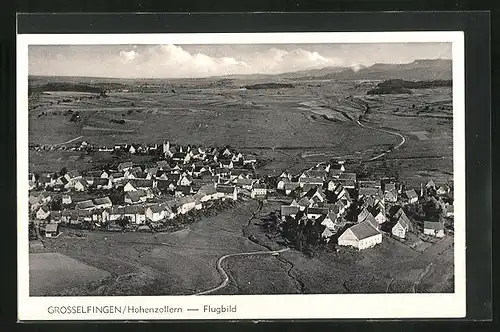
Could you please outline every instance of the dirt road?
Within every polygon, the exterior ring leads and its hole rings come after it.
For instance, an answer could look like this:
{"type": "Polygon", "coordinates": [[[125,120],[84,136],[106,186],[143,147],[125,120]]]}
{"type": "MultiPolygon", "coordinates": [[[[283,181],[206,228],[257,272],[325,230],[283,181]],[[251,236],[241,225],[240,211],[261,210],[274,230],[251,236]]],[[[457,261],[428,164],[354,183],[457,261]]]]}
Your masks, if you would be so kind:
{"type": "Polygon", "coordinates": [[[226,259],[232,257],[237,257],[255,255],[266,255],[270,254],[275,255],[279,255],[279,253],[289,250],[289,248],[273,251],[263,251],[249,252],[225,255],[219,258],[217,262],[217,268],[223,279],[222,283],[218,286],[205,291],[200,292],[192,295],[204,295],[209,294],[226,287],[229,282],[229,275],[222,266],[222,262],[226,259]]]}
{"type": "Polygon", "coordinates": [[[78,136],[80,137],[77,137],[73,139],[69,140],[65,142],[54,144],[54,146],[62,145],[67,144],[80,139],[84,137],[82,136],[78,136]]]}
{"type": "Polygon", "coordinates": [[[393,135],[397,136],[402,139],[401,140],[397,145],[390,149],[368,160],[369,161],[373,161],[378,159],[384,156],[390,152],[397,149],[403,145],[406,141],[406,139],[402,134],[395,132],[383,129],[372,127],[365,125],[364,125],[358,120],[355,122],[361,127],[370,129],[384,132],[393,135]]]}

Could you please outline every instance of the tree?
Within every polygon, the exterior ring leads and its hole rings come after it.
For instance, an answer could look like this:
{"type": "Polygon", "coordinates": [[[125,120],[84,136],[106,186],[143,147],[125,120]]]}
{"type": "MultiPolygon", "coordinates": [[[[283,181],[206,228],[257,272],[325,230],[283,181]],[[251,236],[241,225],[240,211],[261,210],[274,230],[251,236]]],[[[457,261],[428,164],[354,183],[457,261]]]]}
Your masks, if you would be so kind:
{"type": "Polygon", "coordinates": [[[129,223],[130,225],[130,217],[124,217],[122,218],[117,220],[117,223],[120,227],[125,228],[129,223]]]}
{"type": "Polygon", "coordinates": [[[62,196],[61,198],[60,196],[53,199],[50,204],[50,209],[54,211],[60,211],[62,208],[62,196]]]}
{"type": "Polygon", "coordinates": [[[67,173],[67,171],[66,167],[62,167],[59,173],[62,177],[63,176],[67,173]]]}

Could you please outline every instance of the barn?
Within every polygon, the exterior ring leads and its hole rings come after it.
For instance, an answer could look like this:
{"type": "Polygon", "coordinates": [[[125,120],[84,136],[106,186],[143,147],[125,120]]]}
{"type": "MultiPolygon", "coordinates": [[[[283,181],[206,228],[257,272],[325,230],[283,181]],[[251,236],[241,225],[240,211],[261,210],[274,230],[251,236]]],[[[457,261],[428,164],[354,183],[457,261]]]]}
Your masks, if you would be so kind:
{"type": "Polygon", "coordinates": [[[368,221],[364,221],[349,228],[340,236],[338,240],[338,244],[342,246],[352,246],[360,250],[372,247],[382,242],[382,234],[368,221]]]}

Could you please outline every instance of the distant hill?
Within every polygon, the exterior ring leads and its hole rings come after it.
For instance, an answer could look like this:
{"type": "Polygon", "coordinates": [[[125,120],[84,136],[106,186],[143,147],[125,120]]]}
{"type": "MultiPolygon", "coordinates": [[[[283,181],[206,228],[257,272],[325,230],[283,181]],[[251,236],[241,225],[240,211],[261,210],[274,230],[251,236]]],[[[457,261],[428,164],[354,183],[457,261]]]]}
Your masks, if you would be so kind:
{"type": "Polygon", "coordinates": [[[452,80],[452,60],[442,59],[425,60],[416,60],[410,63],[404,64],[395,64],[377,63],[371,66],[362,68],[358,70],[354,70],[349,68],[339,72],[335,67],[332,72],[324,75],[315,76],[316,79],[358,80],[378,80],[397,79],[425,81],[436,80],[452,80]]]}

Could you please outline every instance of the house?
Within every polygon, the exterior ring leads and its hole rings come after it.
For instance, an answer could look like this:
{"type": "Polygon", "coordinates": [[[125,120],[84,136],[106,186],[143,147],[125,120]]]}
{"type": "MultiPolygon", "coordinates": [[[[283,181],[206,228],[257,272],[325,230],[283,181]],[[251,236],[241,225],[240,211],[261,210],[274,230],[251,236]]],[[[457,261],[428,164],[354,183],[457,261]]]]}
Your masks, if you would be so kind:
{"type": "Polygon", "coordinates": [[[112,203],[109,197],[105,197],[101,198],[97,198],[93,200],[96,209],[108,208],[112,207],[112,203]]]}
{"type": "Polygon", "coordinates": [[[378,206],[374,206],[370,211],[372,215],[378,223],[379,225],[385,223],[386,220],[385,211],[378,206]]]}
{"type": "Polygon", "coordinates": [[[260,197],[265,197],[267,194],[267,187],[265,184],[257,183],[257,185],[256,183],[252,189],[251,193],[251,197],[253,198],[260,197]]]}
{"type": "Polygon", "coordinates": [[[125,163],[120,163],[117,168],[118,171],[121,172],[127,171],[129,169],[133,167],[133,163],[131,162],[123,162],[125,163]]]}
{"type": "Polygon", "coordinates": [[[240,188],[246,189],[248,190],[252,190],[254,183],[258,180],[252,179],[241,178],[237,178],[232,181],[232,183],[235,185],[240,188]]]}
{"type": "Polygon", "coordinates": [[[306,184],[323,185],[323,181],[324,182],[322,178],[313,178],[305,176],[306,177],[299,177],[299,179],[298,181],[300,186],[302,187],[306,184]]]}
{"type": "Polygon", "coordinates": [[[310,189],[301,197],[306,197],[310,200],[315,203],[323,202],[326,200],[326,196],[323,192],[319,187],[314,187],[310,189]]]}
{"type": "Polygon", "coordinates": [[[370,213],[367,208],[363,208],[361,212],[359,213],[357,217],[357,221],[358,223],[362,222],[367,218],[370,213]]]}
{"type": "Polygon", "coordinates": [[[94,178],[94,180],[92,186],[93,187],[97,189],[103,189],[108,190],[106,189],[111,189],[113,185],[111,180],[108,178],[94,178]]]}
{"type": "Polygon", "coordinates": [[[312,219],[317,219],[323,215],[327,215],[329,213],[329,209],[327,208],[307,208],[306,210],[306,214],[307,218],[312,219]]]}
{"type": "Polygon", "coordinates": [[[50,215],[50,211],[48,207],[44,205],[37,210],[36,215],[36,219],[41,220],[46,220],[50,215]]]}
{"type": "Polygon", "coordinates": [[[391,231],[393,235],[403,239],[406,237],[406,233],[408,232],[410,224],[410,222],[408,218],[404,212],[402,212],[399,216],[399,217],[395,225],[393,226],[391,231]]]}
{"type": "Polygon", "coordinates": [[[365,197],[373,197],[378,195],[379,193],[378,189],[370,187],[360,187],[358,190],[358,200],[365,197]]]}
{"type": "Polygon", "coordinates": [[[280,177],[277,183],[277,189],[280,190],[284,190],[285,185],[286,183],[290,183],[292,181],[287,177],[280,177]]]}
{"type": "Polygon", "coordinates": [[[360,250],[366,249],[374,246],[382,242],[382,235],[370,222],[366,221],[350,227],[338,238],[338,244],[342,246],[352,246],[360,250]]]}
{"type": "Polygon", "coordinates": [[[427,184],[425,185],[426,189],[431,189],[436,190],[436,186],[437,187],[433,180],[431,180],[433,179],[429,180],[427,184]]]}
{"type": "Polygon", "coordinates": [[[62,204],[65,205],[70,205],[72,202],[71,196],[68,194],[64,194],[66,195],[62,195],[62,204]]]}
{"type": "Polygon", "coordinates": [[[75,191],[77,191],[82,192],[87,190],[88,188],[88,184],[82,179],[80,179],[75,181],[73,187],[75,191]]]}
{"type": "Polygon", "coordinates": [[[285,193],[286,195],[290,195],[293,192],[298,188],[300,187],[300,184],[297,182],[291,182],[289,183],[285,183],[284,187],[285,193]]]}
{"type": "Polygon", "coordinates": [[[125,206],[123,209],[123,217],[127,218],[133,223],[137,224],[141,224],[145,222],[146,218],[145,211],[143,207],[138,205],[132,205],[130,206],[125,206]]]}
{"type": "Polygon", "coordinates": [[[80,210],[92,210],[96,207],[95,206],[92,200],[85,200],[76,203],[75,209],[80,210]]]}
{"type": "Polygon", "coordinates": [[[191,158],[190,154],[182,152],[177,152],[172,155],[172,160],[177,162],[181,162],[184,164],[188,163],[189,162],[191,158]]]}
{"type": "Polygon", "coordinates": [[[165,211],[163,207],[159,205],[154,205],[147,208],[146,208],[145,212],[146,218],[150,220],[151,221],[159,221],[165,218],[165,211]]]}
{"type": "Polygon", "coordinates": [[[450,193],[450,188],[447,184],[440,186],[436,191],[436,193],[437,195],[442,196],[448,195],[449,191],[450,193]]]}
{"type": "Polygon", "coordinates": [[[374,228],[378,230],[380,228],[380,224],[379,223],[371,213],[362,221],[365,222],[369,222],[374,228]]]}
{"type": "Polygon", "coordinates": [[[434,236],[440,238],[444,237],[444,224],[441,222],[433,222],[425,221],[424,224],[424,234],[434,236]]]}
{"type": "Polygon", "coordinates": [[[178,185],[183,186],[190,186],[192,184],[193,180],[191,176],[185,175],[179,179],[178,185]]]}
{"type": "Polygon", "coordinates": [[[177,187],[176,186],[172,181],[168,180],[157,180],[157,188],[162,191],[164,192],[167,191],[175,191],[173,190],[177,187]]]}
{"type": "Polygon", "coordinates": [[[102,178],[106,179],[109,178],[110,174],[106,171],[104,171],[106,170],[102,171],[99,177],[102,178]]]}
{"type": "Polygon", "coordinates": [[[128,181],[126,185],[125,185],[123,189],[125,193],[126,192],[137,191],[139,188],[136,187],[132,181],[128,181]]]}
{"type": "Polygon", "coordinates": [[[224,196],[222,197],[223,199],[228,198],[233,200],[237,200],[237,192],[236,187],[232,186],[224,185],[217,185],[216,189],[218,193],[222,193],[224,196]]]}
{"type": "Polygon", "coordinates": [[[52,197],[50,193],[44,191],[39,194],[38,198],[41,204],[45,204],[49,203],[52,199],[52,197]]]}
{"type": "Polygon", "coordinates": [[[122,172],[114,172],[110,174],[109,177],[112,181],[114,183],[121,181],[124,179],[124,173],[122,172]]]}
{"type": "Polygon", "coordinates": [[[225,193],[218,192],[213,184],[203,185],[198,191],[199,192],[197,193],[202,195],[200,199],[202,203],[203,202],[210,200],[219,199],[223,197],[225,193]]]}
{"type": "Polygon", "coordinates": [[[57,223],[50,223],[45,226],[45,237],[56,237],[59,233],[59,224],[57,223]]]}
{"type": "Polygon", "coordinates": [[[404,197],[407,201],[407,202],[411,204],[414,203],[418,202],[418,196],[415,190],[413,189],[412,189],[404,192],[404,197]]]}
{"type": "Polygon", "coordinates": [[[131,144],[128,148],[128,152],[132,154],[135,154],[137,152],[138,148],[138,145],[137,147],[131,144]]]}
{"type": "Polygon", "coordinates": [[[196,204],[196,201],[193,196],[186,196],[179,198],[177,202],[178,206],[178,212],[182,214],[184,214],[190,211],[195,208],[196,204]]]}
{"type": "Polygon", "coordinates": [[[128,204],[136,204],[147,201],[148,196],[147,198],[147,193],[143,190],[138,190],[134,191],[130,191],[126,192],[124,198],[124,202],[128,204]]]}
{"type": "Polygon", "coordinates": [[[297,206],[293,206],[281,205],[281,217],[282,221],[285,221],[287,217],[290,217],[295,218],[296,215],[299,211],[299,207],[297,206]]]}
{"type": "Polygon", "coordinates": [[[74,182],[75,180],[82,179],[82,175],[76,170],[72,170],[72,171],[67,172],[64,176],[68,182],[74,182]]]}
{"type": "Polygon", "coordinates": [[[221,160],[220,163],[220,167],[223,168],[232,169],[234,166],[233,161],[230,159],[226,159],[228,160],[221,160]]]}
{"type": "Polygon", "coordinates": [[[386,191],[384,195],[384,200],[387,202],[396,203],[398,199],[397,190],[393,189],[395,190],[386,191]]]}
{"type": "Polygon", "coordinates": [[[174,192],[175,196],[185,196],[193,194],[192,187],[188,185],[186,186],[178,186],[176,187],[174,192]]]}

